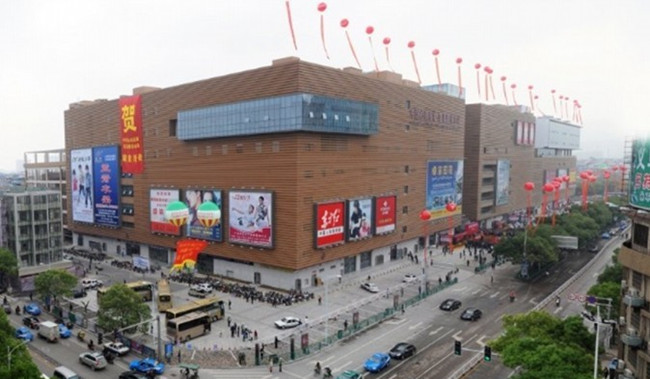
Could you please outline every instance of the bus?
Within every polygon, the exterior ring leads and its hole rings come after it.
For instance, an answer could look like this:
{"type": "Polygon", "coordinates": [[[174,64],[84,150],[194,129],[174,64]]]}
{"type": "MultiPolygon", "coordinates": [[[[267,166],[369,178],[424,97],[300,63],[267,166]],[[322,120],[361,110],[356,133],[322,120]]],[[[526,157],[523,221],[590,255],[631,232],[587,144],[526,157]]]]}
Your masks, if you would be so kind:
{"type": "Polygon", "coordinates": [[[173,307],[172,295],[169,283],[166,279],[162,279],[157,282],[157,290],[158,288],[157,297],[157,303],[158,311],[161,312],[173,307]]]}
{"type": "Polygon", "coordinates": [[[224,302],[215,297],[210,297],[208,298],[193,300],[188,303],[168,309],[164,312],[166,320],[171,320],[193,312],[206,312],[210,317],[211,321],[217,320],[223,318],[225,313],[224,302]]]}
{"type": "MultiPolygon", "coordinates": [[[[126,286],[142,296],[144,301],[151,301],[153,297],[153,286],[151,282],[145,281],[138,281],[134,282],[125,283],[126,286]]],[[[97,290],[97,295],[98,299],[106,293],[112,286],[110,287],[102,287],[97,290]]]]}
{"type": "Polygon", "coordinates": [[[211,318],[206,312],[192,312],[182,316],[167,320],[166,325],[167,335],[175,341],[184,342],[189,340],[192,338],[201,336],[208,333],[211,329],[210,322],[211,318]]]}

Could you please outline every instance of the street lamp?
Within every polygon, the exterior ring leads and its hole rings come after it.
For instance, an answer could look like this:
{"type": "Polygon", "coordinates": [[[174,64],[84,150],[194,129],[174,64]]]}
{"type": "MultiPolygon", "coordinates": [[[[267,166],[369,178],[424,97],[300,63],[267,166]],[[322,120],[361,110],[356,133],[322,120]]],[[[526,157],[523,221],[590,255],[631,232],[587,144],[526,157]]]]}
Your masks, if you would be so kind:
{"type": "Polygon", "coordinates": [[[31,341],[27,339],[26,339],[18,345],[16,346],[12,349],[11,350],[9,346],[7,346],[8,356],[8,364],[9,372],[11,372],[11,355],[13,351],[14,351],[21,346],[26,344],[31,341]]]}

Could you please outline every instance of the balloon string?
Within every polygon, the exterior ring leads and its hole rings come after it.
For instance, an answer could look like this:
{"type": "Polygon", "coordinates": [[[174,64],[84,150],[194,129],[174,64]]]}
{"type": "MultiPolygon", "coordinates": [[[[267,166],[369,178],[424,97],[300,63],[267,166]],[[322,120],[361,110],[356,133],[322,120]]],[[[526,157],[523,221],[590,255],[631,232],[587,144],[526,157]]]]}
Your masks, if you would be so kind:
{"type": "Polygon", "coordinates": [[[459,98],[462,97],[463,92],[462,85],[461,69],[461,65],[459,63],[458,68],[458,78],[459,94],[459,98]]]}
{"type": "Polygon", "coordinates": [[[435,59],[436,75],[437,75],[438,85],[441,86],[441,79],[439,67],[438,57],[436,55],[435,59]]]}
{"type": "Polygon", "coordinates": [[[375,71],[378,72],[379,72],[377,61],[375,54],[374,48],[371,36],[368,36],[369,43],[372,51],[373,61],[374,59],[375,71]]]}
{"type": "Polygon", "coordinates": [[[328,60],[330,59],[326,45],[324,31],[324,17],[321,13],[320,22],[320,29],[322,44],[324,51],[328,60]]]}
{"type": "Polygon", "coordinates": [[[349,34],[347,30],[345,30],[346,37],[350,48],[354,58],[357,64],[359,69],[361,69],[361,66],[357,56],[351,40],[349,36],[349,34]]]}
{"type": "Polygon", "coordinates": [[[534,112],[535,110],[533,99],[533,97],[532,90],[529,90],[529,98],[532,111],[534,112]]]}
{"type": "Polygon", "coordinates": [[[421,84],[421,81],[419,71],[416,60],[415,55],[413,50],[411,50],[411,55],[414,66],[418,80],[418,83],[421,84]]]}
{"type": "Polygon", "coordinates": [[[489,83],[492,96],[492,100],[496,100],[493,84],[492,77],[491,73],[489,76],[489,83]]]}
{"type": "Polygon", "coordinates": [[[477,68],[476,72],[476,76],[477,88],[479,99],[481,95],[480,77],[480,72],[477,68]]]}
{"type": "Polygon", "coordinates": [[[506,85],[505,81],[503,82],[502,83],[503,93],[506,105],[510,105],[509,104],[507,93],[506,85]]]}
{"type": "Polygon", "coordinates": [[[289,0],[286,0],[285,2],[287,13],[290,30],[293,42],[294,48],[296,50],[297,50],[297,46],[296,39],[293,26],[291,14],[290,4],[289,0]]]}
{"type": "Polygon", "coordinates": [[[518,104],[516,100],[515,94],[515,90],[513,88],[512,92],[512,96],[514,105],[517,106],[518,106],[518,104]]]}
{"type": "Polygon", "coordinates": [[[568,101],[565,101],[565,108],[566,118],[568,121],[569,117],[568,106],[568,101]]]}
{"type": "Polygon", "coordinates": [[[552,97],[554,110],[554,116],[557,116],[557,112],[556,103],[555,95],[553,93],[552,97]]]}
{"type": "Polygon", "coordinates": [[[539,111],[540,113],[544,118],[546,115],[544,111],[543,113],[543,111],[539,105],[539,104],[535,105],[537,106],[538,113],[539,111]]]}
{"type": "Polygon", "coordinates": [[[488,88],[489,74],[486,72],[484,80],[485,93],[485,97],[486,103],[489,99],[489,93],[488,88]]]}
{"type": "Polygon", "coordinates": [[[386,58],[388,64],[391,71],[394,71],[391,64],[390,60],[389,51],[389,47],[387,46],[385,46],[385,50],[386,58]]]}

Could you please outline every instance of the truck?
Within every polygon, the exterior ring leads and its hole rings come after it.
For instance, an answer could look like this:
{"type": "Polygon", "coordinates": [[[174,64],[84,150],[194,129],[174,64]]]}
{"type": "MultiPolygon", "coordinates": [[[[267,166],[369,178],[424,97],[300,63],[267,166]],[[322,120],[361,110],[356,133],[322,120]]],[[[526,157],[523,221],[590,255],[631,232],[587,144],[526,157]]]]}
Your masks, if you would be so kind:
{"type": "Polygon", "coordinates": [[[51,321],[43,321],[38,324],[39,328],[38,329],[38,336],[45,339],[49,342],[57,342],[59,335],[59,329],[57,324],[51,321]]]}

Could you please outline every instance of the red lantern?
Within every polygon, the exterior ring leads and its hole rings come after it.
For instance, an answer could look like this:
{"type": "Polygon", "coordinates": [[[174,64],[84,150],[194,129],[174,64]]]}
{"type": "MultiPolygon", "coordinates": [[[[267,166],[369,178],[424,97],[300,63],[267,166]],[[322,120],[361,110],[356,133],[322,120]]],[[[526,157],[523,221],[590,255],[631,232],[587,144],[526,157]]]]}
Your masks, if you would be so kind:
{"type": "Polygon", "coordinates": [[[385,45],[389,45],[391,41],[391,38],[389,37],[385,37],[383,40],[383,44],[385,45]]]}
{"type": "Polygon", "coordinates": [[[580,173],[580,178],[584,180],[587,180],[589,177],[589,173],[588,173],[585,171],[584,171],[580,173]]]}
{"type": "Polygon", "coordinates": [[[411,49],[415,47],[415,42],[413,41],[409,41],[407,45],[409,49],[410,47],[411,49]]]}
{"type": "Polygon", "coordinates": [[[477,70],[481,68],[481,64],[480,63],[476,63],[474,66],[475,70],[476,68],[477,70]]]}
{"type": "Polygon", "coordinates": [[[431,217],[431,215],[429,211],[425,209],[426,210],[422,210],[419,216],[422,221],[426,221],[430,219],[431,217]]]}
{"type": "Polygon", "coordinates": [[[525,183],[524,184],[524,188],[525,190],[530,192],[530,191],[534,190],[535,186],[533,182],[527,182],[525,183]]]}
{"type": "Polygon", "coordinates": [[[530,213],[531,213],[532,205],[532,197],[531,191],[533,191],[536,185],[532,182],[525,182],[524,184],[524,188],[527,193],[527,227],[529,227],[531,222],[530,213]]]}
{"type": "Polygon", "coordinates": [[[434,49],[432,52],[433,55],[435,56],[439,55],[440,52],[439,49],[434,49]]]}
{"type": "Polygon", "coordinates": [[[374,27],[372,26],[368,26],[366,29],[366,33],[369,35],[371,35],[374,31],[374,27]]]}
{"type": "Polygon", "coordinates": [[[446,207],[445,207],[448,212],[452,213],[457,210],[457,205],[453,202],[451,202],[447,204],[446,207]]]}
{"type": "Polygon", "coordinates": [[[347,28],[349,24],[349,20],[345,18],[340,21],[340,26],[344,28],[347,28]]]}
{"type": "Polygon", "coordinates": [[[327,8],[327,4],[323,2],[319,3],[317,8],[319,12],[324,12],[327,8]]]}

